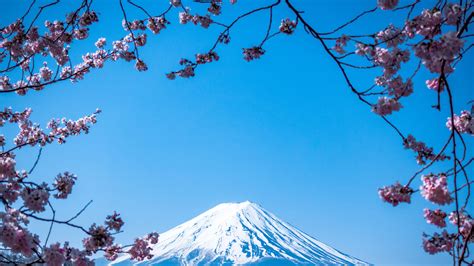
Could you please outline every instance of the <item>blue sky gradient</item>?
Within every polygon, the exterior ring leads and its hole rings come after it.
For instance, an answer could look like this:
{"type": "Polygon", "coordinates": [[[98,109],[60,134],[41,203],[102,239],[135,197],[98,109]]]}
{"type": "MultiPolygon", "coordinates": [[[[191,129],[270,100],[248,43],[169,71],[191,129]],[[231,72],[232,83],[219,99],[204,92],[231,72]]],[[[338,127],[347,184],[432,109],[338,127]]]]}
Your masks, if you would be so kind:
{"type": "MultiPolygon", "coordinates": [[[[58,203],[59,217],[69,217],[90,200],[95,201],[77,221],[86,225],[94,221],[102,222],[106,215],[115,210],[120,212],[126,221],[125,232],[117,237],[124,244],[150,231],[163,232],[222,202],[253,201],[310,235],[348,254],[376,264],[407,264],[418,265],[450,264],[449,257],[442,255],[430,256],[421,249],[421,234],[436,229],[424,222],[422,208],[432,206],[418,195],[413,196],[413,204],[395,207],[380,201],[376,188],[398,180],[405,181],[418,169],[413,153],[403,149],[401,141],[394,131],[351,93],[336,65],[323,50],[319,43],[305,34],[301,27],[292,37],[278,36],[264,47],[267,51],[261,60],[248,63],[242,59],[241,48],[259,44],[265,33],[267,14],[256,15],[232,31],[230,46],[218,48],[221,61],[198,68],[196,78],[168,81],[163,73],[178,69],[179,58],[205,51],[212,45],[218,29],[205,30],[191,25],[178,25],[177,14],[173,12],[170,28],[155,36],[149,36],[149,43],[141,51],[141,56],[149,66],[149,71],[142,73],[135,71],[133,64],[122,62],[109,63],[100,71],[94,71],[78,84],[66,82],[51,86],[40,93],[30,92],[26,96],[2,95],[2,105],[19,110],[30,106],[34,110],[32,118],[44,126],[50,117],[76,118],[92,112],[98,107],[104,110],[90,134],[69,139],[66,145],[50,145],[43,150],[43,155],[33,178],[52,180],[57,173],[68,170],[77,174],[79,179],[69,200],[58,203]]],[[[403,131],[418,136],[438,149],[449,133],[444,126],[448,110],[438,112],[429,107],[436,102],[436,94],[425,88],[424,79],[431,76],[424,72],[415,79],[415,93],[401,103],[407,107],[392,117],[403,131]]],[[[328,30],[360,12],[375,6],[375,1],[325,1],[293,0],[295,4],[314,25],[317,30],[328,30]]],[[[91,38],[74,46],[72,56],[94,49],[93,42],[102,35],[111,41],[124,35],[118,2],[97,0],[94,4],[102,22],[92,27],[91,38]]],[[[472,56],[468,56],[449,79],[458,99],[474,99],[472,56]]],[[[402,22],[395,14],[378,12],[348,30],[366,33],[380,29],[391,21],[402,22]]],[[[13,2],[1,0],[3,10],[0,24],[5,25],[22,13],[28,1],[13,2]]],[[[82,236],[80,232],[56,226],[51,237],[58,240],[72,239],[72,243],[78,245],[82,236]]],[[[29,148],[19,153],[18,167],[29,168],[38,150],[29,148]]],[[[237,6],[224,8],[231,16],[248,10],[260,1],[239,0],[237,6]]],[[[352,78],[364,87],[373,82],[374,72],[351,72],[352,78]]],[[[156,1],[142,1],[155,13],[159,13],[167,4],[156,1]]],[[[62,16],[69,5],[61,4],[49,16],[62,16]]],[[[287,17],[283,7],[275,12],[275,18],[287,17]]],[[[457,112],[466,107],[465,102],[455,102],[457,112]]],[[[45,225],[34,225],[41,233],[46,231],[45,225]]],[[[131,6],[127,6],[133,18],[136,13],[131,6]]],[[[10,134],[17,129],[7,129],[10,134]]]]}

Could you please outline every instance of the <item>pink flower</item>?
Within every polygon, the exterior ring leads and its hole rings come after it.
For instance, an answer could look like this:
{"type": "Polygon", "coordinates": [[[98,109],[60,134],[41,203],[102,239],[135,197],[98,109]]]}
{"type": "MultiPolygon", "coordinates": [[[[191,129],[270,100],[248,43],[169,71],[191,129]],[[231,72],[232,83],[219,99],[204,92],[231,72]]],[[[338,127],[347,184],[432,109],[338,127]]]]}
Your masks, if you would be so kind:
{"type": "Polygon", "coordinates": [[[421,195],[427,200],[437,204],[442,205],[448,204],[452,202],[452,198],[448,190],[447,183],[447,178],[446,174],[442,173],[437,175],[433,174],[425,175],[421,178],[423,183],[420,187],[421,195]]]}
{"type": "Polygon", "coordinates": [[[147,259],[151,259],[153,256],[150,252],[152,249],[145,240],[141,239],[136,239],[133,245],[128,252],[130,255],[132,260],[143,261],[141,260],[147,259]]]}
{"type": "Polygon", "coordinates": [[[95,22],[97,22],[99,21],[97,13],[94,11],[86,11],[81,17],[79,21],[79,24],[82,26],[86,26],[90,25],[95,22]]]}
{"type": "Polygon", "coordinates": [[[149,233],[146,237],[146,240],[150,242],[150,244],[154,244],[158,243],[159,235],[157,232],[151,232],[153,233],[149,233]]]}
{"type": "Polygon", "coordinates": [[[5,154],[1,156],[0,157],[0,180],[5,180],[16,176],[16,170],[15,168],[16,162],[14,159],[13,155],[9,154],[5,154]]]}
{"type": "Polygon", "coordinates": [[[83,239],[83,244],[86,251],[95,252],[100,249],[106,247],[111,246],[113,242],[114,239],[108,231],[104,226],[98,226],[94,224],[90,227],[89,231],[90,237],[83,239]]]}
{"type": "Polygon", "coordinates": [[[176,78],[176,74],[173,72],[169,72],[171,73],[167,73],[166,76],[168,79],[173,80],[176,78]]]}
{"type": "Polygon", "coordinates": [[[410,203],[411,201],[411,195],[413,191],[410,187],[404,186],[403,186],[398,182],[397,181],[394,185],[386,186],[382,188],[379,189],[378,193],[382,200],[391,204],[395,206],[402,202],[410,203]]]}
{"type": "Polygon", "coordinates": [[[379,98],[377,104],[375,104],[372,108],[372,112],[383,116],[388,115],[395,111],[399,111],[402,106],[398,101],[397,99],[393,98],[389,98],[384,96],[379,98]]]}
{"type": "Polygon", "coordinates": [[[119,232],[121,229],[124,223],[122,219],[119,214],[114,211],[115,212],[111,215],[106,216],[106,220],[105,224],[106,224],[108,229],[111,229],[117,231],[115,232],[119,232]]]}
{"type": "Polygon", "coordinates": [[[25,187],[21,193],[21,196],[24,201],[24,205],[30,210],[34,212],[41,212],[45,210],[45,208],[44,208],[47,203],[49,199],[49,193],[47,190],[46,184],[43,184],[42,187],[38,188],[33,188],[25,187]]]}
{"type": "Polygon", "coordinates": [[[447,3],[443,10],[443,14],[444,14],[446,20],[446,24],[451,25],[455,25],[457,24],[462,13],[462,8],[457,4],[451,3],[447,3]]]}
{"type": "Polygon", "coordinates": [[[472,113],[468,111],[464,110],[463,110],[459,116],[458,115],[454,115],[454,123],[453,122],[451,117],[448,117],[448,119],[446,125],[448,129],[452,131],[453,129],[453,124],[454,124],[454,128],[460,133],[465,133],[469,134],[474,135],[474,121],[472,113]]]}
{"type": "Polygon", "coordinates": [[[122,247],[121,247],[117,245],[113,245],[106,248],[105,251],[104,255],[106,259],[110,261],[114,261],[122,251],[122,247]]]}
{"type": "Polygon", "coordinates": [[[291,35],[294,31],[297,25],[296,21],[293,21],[288,18],[282,20],[279,27],[279,31],[288,35],[291,35]]]}
{"type": "Polygon", "coordinates": [[[220,15],[221,13],[221,8],[222,0],[212,0],[208,9],[208,13],[209,12],[215,15],[220,15]]]}
{"type": "Polygon", "coordinates": [[[220,60],[219,59],[219,57],[216,52],[212,51],[211,52],[204,54],[196,54],[196,63],[198,64],[202,64],[209,63],[215,60],[216,61],[220,60]]]}
{"type": "Polygon", "coordinates": [[[439,40],[433,41],[428,43],[422,42],[414,46],[415,51],[415,55],[420,58],[425,66],[429,70],[433,73],[450,73],[454,71],[454,70],[451,64],[454,60],[459,54],[461,50],[464,45],[464,41],[458,38],[455,31],[450,31],[442,36],[439,40]]]}
{"type": "Polygon", "coordinates": [[[100,38],[95,42],[95,46],[98,48],[101,48],[105,46],[106,44],[106,39],[102,37],[100,38]]]}
{"type": "Polygon", "coordinates": [[[54,195],[55,198],[62,199],[66,199],[68,195],[72,192],[72,188],[77,178],[75,174],[71,174],[68,172],[64,172],[64,174],[58,174],[53,185],[58,192],[54,195]]]}
{"type": "Polygon", "coordinates": [[[158,34],[161,30],[166,28],[166,25],[170,23],[163,17],[152,17],[154,18],[149,18],[147,22],[147,28],[155,34],[158,34]]]}
{"type": "Polygon", "coordinates": [[[427,223],[435,225],[441,228],[444,227],[446,227],[446,223],[445,219],[447,216],[447,214],[441,210],[439,209],[433,211],[426,208],[424,210],[424,216],[427,222],[427,223]]]}
{"type": "Polygon", "coordinates": [[[64,253],[64,249],[60,248],[60,244],[58,243],[54,243],[56,244],[51,244],[49,248],[45,248],[43,252],[43,259],[48,266],[62,266],[65,261],[64,253]]]}
{"type": "Polygon", "coordinates": [[[139,36],[135,36],[135,44],[138,46],[144,46],[146,44],[147,40],[147,36],[144,32],[144,34],[140,34],[139,36]]]}
{"type": "Polygon", "coordinates": [[[420,141],[417,141],[412,135],[408,135],[403,144],[406,149],[410,149],[417,153],[417,155],[416,159],[418,164],[422,165],[426,164],[426,160],[437,160],[442,161],[450,158],[449,157],[443,154],[438,155],[433,152],[433,148],[431,147],[427,147],[425,143],[420,141]]]}
{"type": "Polygon", "coordinates": [[[376,39],[381,41],[387,45],[387,47],[396,47],[400,44],[404,42],[406,38],[405,34],[401,30],[390,24],[387,28],[382,31],[381,31],[376,35],[376,39]]]}
{"type": "Polygon", "coordinates": [[[434,78],[430,80],[426,80],[426,84],[429,89],[434,90],[440,92],[442,92],[443,91],[445,86],[443,81],[441,81],[441,83],[439,78],[434,78]]]}
{"type": "Polygon", "coordinates": [[[262,48],[257,46],[249,48],[243,48],[244,60],[249,61],[256,60],[254,59],[259,59],[265,52],[266,51],[262,48]]]}
{"type": "Polygon", "coordinates": [[[369,50],[368,52],[371,53],[372,59],[374,64],[383,68],[384,72],[384,76],[389,77],[395,74],[400,68],[402,63],[408,62],[410,57],[410,52],[407,50],[402,50],[396,47],[391,50],[377,46],[373,51],[369,50]]]}
{"type": "Polygon", "coordinates": [[[448,234],[446,230],[445,230],[441,233],[443,234],[436,233],[431,237],[429,239],[427,235],[424,235],[423,240],[423,247],[426,252],[430,254],[435,254],[441,252],[448,252],[452,249],[453,245],[453,240],[456,236],[452,234],[448,234]]]}
{"type": "Polygon", "coordinates": [[[377,0],[378,6],[383,10],[390,10],[395,8],[398,4],[399,0],[377,0]]]}
{"type": "Polygon", "coordinates": [[[406,80],[408,81],[404,82],[400,76],[396,76],[398,77],[392,79],[387,82],[387,87],[389,95],[393,95],[397,98],[404,97],[406,97],[412,94],[413,90],[413,84],[410,78],[406,80]]]}
{"type": "Polygon", "coordinates": [[[37,235],[33,235],[25,229],[21,228],[21,227],[10,224],[2,224],[0,227],[0,242],[6,247],[10,248],[12,253],[19,253],[26,257],[29,257],[33,255],[33,249],[36,248],[36,243],[40,243],[39,239],[37,235]]]}
{"type": "Polygon", "coordinates": [[[10,183],[0,184],[0,195],[6,202],[11,204],[12,203],[16,202],[20,194],[20,192],[21,186],[16,182],[8,182],[10,183]]]}
{"type": "MultiPolygon", "coordinates": [[[[466,213],[464,211],[460,211],[459,214],[459,231],[464,238],[470,237],[468,241],[473,242],[474,242],[474,232],[471,233],[472,230],[474,230],[474,219],[466,213]]],[[[457,212],[451,212],[449,216],[449,220],[453,225],[458,226],[458,214],[455,213],[457,212]]]]}
{"type": "Polygon", "coordinates": [[[170,0],[170,4],[174,6],[175,7],[177,7],[181,5],[181,0],[170,0]]]}
{"type": "Polygon", "coordinates": [[[144,71],[148,70],[148,69],[147,65],[142,61],[143,60],[137,59],[135,66],[135,68],[139,71],[144,71]]]}
{"type": "Polygon", "coordinates": [[[74,30],[73,35],[73,37],[79,40],[81,40],[85,39],[89,36],[88,29],[89,28],[82,28],[74,30]]]}
{"type": "Polygon", "coordinates": [[[51,79],[53,72],[51,69],[49,69],[46,62],[44,62],[43,64],[43,68],[42,66],[39,71],[40,73],[41,78],[45,81],[49,81],[51,79]]]}
{"type": "Polygon", "coordinates": [[[413,38],[415,35],[415,33],[426,37],[428,38],[432,38],[437,35],[441,32],[441,24],[443,20],[442,15],[440,11],[435,9],[432,10],[424,9],[421,14],[410,21],[407,21],[404,30],[408,37],[413,38]]]}
{"type": "Polygon", "coordinates": [[[191,15],[187,12],[180,12],[179,15],[179,20],[181,24],[186,24],[191,21],[192,21],[193,17],[192,15],[191,15]]]}

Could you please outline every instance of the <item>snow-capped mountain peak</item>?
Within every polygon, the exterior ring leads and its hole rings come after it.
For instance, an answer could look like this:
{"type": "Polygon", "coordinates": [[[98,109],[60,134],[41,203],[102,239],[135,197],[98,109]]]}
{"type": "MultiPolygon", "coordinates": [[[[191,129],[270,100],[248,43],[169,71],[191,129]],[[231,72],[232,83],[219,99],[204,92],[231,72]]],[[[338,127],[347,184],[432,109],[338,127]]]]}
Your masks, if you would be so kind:
{"type": "MultiPolygon", "coordinates": [[[[347,265],[367,263],[340,252],[322,243],[281,220],[255,203],[246,201],[239,203],[226,203],[220,204],[190,220],[162,234],[159,243],[153,247],[154,258],[143,263],[150,264],[160,263],[190,265],[225,264],[252,264],[276,262],[287,264],[342,264],[347,265]]],[[[122,256],[113,264],[129,262],[129,256],[122,256]]]]}

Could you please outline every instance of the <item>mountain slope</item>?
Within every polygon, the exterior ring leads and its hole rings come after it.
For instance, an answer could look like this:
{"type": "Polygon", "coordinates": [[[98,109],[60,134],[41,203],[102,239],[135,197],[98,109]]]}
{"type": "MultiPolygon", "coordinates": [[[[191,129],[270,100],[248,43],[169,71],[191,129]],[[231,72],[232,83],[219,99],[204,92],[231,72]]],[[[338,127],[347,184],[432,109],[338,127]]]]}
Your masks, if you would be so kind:
{"type": "MultiPolygon", "coordinates": [[[[227,203],[221,204],[182,224],[162,234],[159,243],[153,247],[154,259],[141,263],[148,264],[186,265],[229,264],[289,265],[294,264],[342,264],[347,265],[367,263],[340,252],[320,242],[283,221],[254,203],[246,201],[241,203],[227,203]]],[[[131,264],[127,255],[119,258],[114,264],[131,264]]]]}

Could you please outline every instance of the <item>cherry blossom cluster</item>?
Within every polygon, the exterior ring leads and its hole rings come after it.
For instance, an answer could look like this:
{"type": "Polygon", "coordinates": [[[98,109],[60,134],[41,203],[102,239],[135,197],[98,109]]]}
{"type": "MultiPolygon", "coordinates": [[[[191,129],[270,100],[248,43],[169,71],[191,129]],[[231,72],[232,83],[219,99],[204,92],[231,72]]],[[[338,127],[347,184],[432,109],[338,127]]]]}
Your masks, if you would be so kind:
{"type": "Polygon", "coordinates": [[[377,3],[379,7],[383,10],[389,10],[393,9],[398,5],[399,1],[400,0],[377,0],[377,3]]]}
{"type": "Polygon", "coordinates": [[[244,60],[249,61],[256,60],[254,59],[259,59],[265,52],[265,50],[263,48],[258,46],[253,46],[255,47],[247,48],[243,48],[243,50],[244,60]]]}
{"type": "Polygon", "coordinates": [[[439,175],[434,174],[430,174],[422,176],[422,184],[420,187],[421,195],[427,200],[440,205],[450,204],[453,200],[448,190],[447,183],[447,176],[443,173],[437,174],[439,175]]]}
{"type": "Polygon", "coordinates": [[[344,35],[342,35],[342,36],[336,39],[336,43],[335,44],[332,48],[332,50],[333,50],[339,54],[345,54],[346,52],[346,50],[344,48],[347,44],[350,39],[348,36],[344,35]]]}
{"type": "Polygon", "coordinates": [[[457,132],[462,133],[471,134],[469,135],[474,135],[474,121],[473,116],[474,104],[473,107],[470,111],[463,110],[459,116],[458,115],[454,115],[454,119],[451,119],[451,117],[449,117],[447,122],[446,125],[452,132],[453,128],[453,124],[457,132]]]}
{"type": "Polygon", "coordinates": [[[401,103],[399,103],[397,99],[393,98],[386,97],[384,96],[385,97],[380,97],[375,105],[373,105],[372,110],[373,112],[383,116],[388,115],[395,111],[399,111],[402,107],[401,103]]]}
{"type": "Polygon", "coordinates": [[[431,210],[427,208],[425,208],[424,211],[424,216],[427,222],[427,223],[432,224],[441,228],[446,227],[446,223],[445,218],[446,220],[447,215],[445,212],[440,209],[435,210],[431,210]]]}
{"type": "Polygon", "coordinates": [[[197,15],[191,15],[187,9],[186,11],[180,12],[179,15],[179,22],[182,24],[188,24],[186,23],[191,22],[195,25],[199,25],[206,29],[210,26],[213,22],[209,14],[203,15],[205,16],[197,15]]]}
{"type": "MultiPolygon", "coordinates": [[[[83,133],[88,133],[91,125],[96,123],[96,117],[100,110],[77,120],[53,119],[48,123],[49,133],[30,120],[31,109],[27,109],[21,112],[15,112],[9,107],[0,113],[0,127],[9,124],[18,124],[20,132],[13,140],[14,148],[5,148],[5,137],[2,136],[3,151],[0,155],[0,199],[5,209],[0,212],[0,243],[10,254],[21,257],[19,261],[14,263],[43,263],[47,265],[94,265],[92,256],[100,251],[104,251],[107,258],[112,260],[122,253],[130,253],[134,259],[139,260],[144,259],[141,255],[134,256],[138,251],[140,255],[147,252],[145,257],[150,257],[151,246],[158,242],[158,233],[151,233],[141,241],[132,245],[129,249],[116,244],[113,235],[121,231],[124,223],[119,213],[115,212],[105,218],[104,225],[93,224],[87,229],[72,222],[77,216],[65,221],[57,220],[54,216],[50,219],[40,217],[36,214],[45,213],[48,208],[54,211],[53,199],[65,200],[70,195],[77,180],[77,176],[69,172],[59,173],[51,184],[45,182],[37,183],[30,179],[34,166],[29,172],[17,169],[16,157],[14,151],[27,145],[36,146],[34,145],[44,146],[56,139],[59,143],[64,143],[66,138],[83,133]],[[48,245],[42,242],[39,236],[30,231],[28,224],[32,219],[53,224],[61,224],[80,229],[88,235],[83,240],[83,249],[70,247],[67,241],[63,244],[55,243],[48,245]],[[21,208],[15,208],[17,204],[21,208]]],[[[1,263],[11,262],[4,256],[2,251],[1,263]]]]}
{"type": "Polygon", "coordinates": [[[183,58],[183,59],[180,60],[179,64],[183,66],[183,69],[176,71],[171,72],[167,74],[166,75],[168,79],[172,80],[176,78],[176,76],[187,78],[195,76],[195,72],[194,70],[197,65],[197,63],[193,63],[192,61],[183,58]]]}
{"type": "Polygon", "coordinates": [[[442,154],[435,154],[432,147],[428,147],[425,143],[421,141],[417,141],[416,138],[411,135],[408,135],[408,137],[404,139],[403,145],[407,149],[413,150],[417,155],[416,160],[418,164],[422,165],[426,164],[426,161],[441,161],[449,159],[449,156],[442,154]]]}
{"type": "Polygon", "coordinates": [[[62,199],[66,199],[71,192],[77,178],[77,176],[68,172],[64,172],[63,174],[58,174],[54,181],[53,185],[57,192],[54,196],[55,198],[62,199]]]}
{"type": "Polygon", "coordinates": [[[32,88],[36,90],[40,90],[51,81],[53,74],[52,70],[48,68],[46,64],[42,67],[38,73],[34,73],[35,58],[38,56],[43,57],[49,56],[60,66],[64,67],[70,60],[69,53],[70,45],[76,40],[85,40],[89,35],[89,26],[99,21],[97,13],[92,10],[86,8],[87,4],[83,4],[74,12],[68,14],[64,20],[45,21],[44,26],[46,30],[43,34],[40,34],[40,27],[33,25],[25,27],[22,18],[0,29],[0,52],[3,56],[0,58],[4,58],[7,53],[9,56],[9,62],[2,72],[4,75],[20,67],[24,77],[13,84],[8,75],[0,76],[0,89],[6,91],[16,91],[20,94],[25,94],[28,88],[32,88]]]}
{"type": "Polygon", "coordinates": [[[21,95],[25,95],[29,89],[41,90],[47,85],[66,80],[74,82],[84,79],[85,75],[95,68],[102,68],[107,60],[115,61],[122,59],[128,62],[136,59],[135,66],[138,71],[146,71],[148,68],[143,60],[139,59],[137,49],[147,43],[147,33],[138,33],[134,31],[143,31],[147,29],[156,34],[163,30],[169,22],[162,15],[148,18],[143,20],[135,20],[131,22],[124,20],[123,26],[130,33],[119,40],[112,42],[111,49],[106,50],[106,39],[102,37],[97,40],[95,44],[98,50],[84,54],[81,61],[74,65],[69,55],[70,47],[74,40],[86,40],[89,36],[89,26],[99,21],[98,13],[89,9],[90,0],[85,0],[77,10],[67,15],[65,20],[45,21],[46,32],[41,36],[39,32],[39,27],[35,26],[25,29],[22,18],[3,28],[0,28],[0,64],[7,54],[11,56],[8,65],[0,73],[0,92],[9,92],[13,91],[21,95]],[[47,57],[39,70],[35,70],[35,60],[39,57],[46,57],[51,56],[58,66],[55,72],[48,66],[47,57]],[[22,79],[16,81],[12,81],[13,73],[19,69],[22,79]]]}
{"type": "Polygon", "coordinates": [[[449,221],[454,225],[457,226],[459,225],[459,230],[461,234],[466,239],[470,242],[474,242],[474,220],[470,215],[463,211],[458,213],[454,212],[450,213],[449,217],[449,221]],[[458,222],[458,215],[459,217],[459,224],[458,222]]]}
{"type": "Polygon", "coordinates": [[[434,235],[430,237],[428,235],[424,235],[423,242],[423,246],[424,250],[430,254],[435,254],[441,252],[450,252],[453,247],[456,236],[455,234],[449,234],[445,229],[441,234],[438,233],[434,233],[434,235]]]}
{"type": "Polygon", "coordinates": [[[281,21],[279,28],[279,31],[285,34],[292,35],[295,29],[296,29],[297,23],[296,21],[292,20],[288,19],[290,18],[286,18],[282,20],[281,21]]]}
{"type": "Polygon", "coordinates": [[[411,187],[401,185],[398,181],[395,184],[388,186],[383,187],[379,189],[378,193],[382,200],[395,206],[402,202],[409,203],[411,202],[411,196],[413,193],[413,189],[409,188],[411,187]]]}
{"type": "Polygon", "coordinates": [[[211,52],[204,54],[196,54],[196,63],[199,64],[204,64],[219,60],[219,57],[216,52],[212,51],[211,52]]]}

